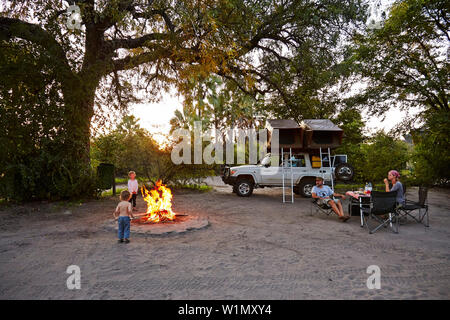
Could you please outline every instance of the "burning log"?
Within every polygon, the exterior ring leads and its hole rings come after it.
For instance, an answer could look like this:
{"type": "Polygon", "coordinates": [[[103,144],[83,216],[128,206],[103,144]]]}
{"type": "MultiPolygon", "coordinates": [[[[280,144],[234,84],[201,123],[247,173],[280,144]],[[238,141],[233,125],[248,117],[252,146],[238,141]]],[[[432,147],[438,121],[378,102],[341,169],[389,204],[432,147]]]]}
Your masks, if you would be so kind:
{"type": "Polygon", "coordinates": [[[172,211],[172,193],[170,189],[166,185],[162,184],[162,180],[157,180],[155,187],[148,191],[144,185],[141,189],[144,200],[147,202],[147,211],[145,215],[139,218],[139,222],[144,223],[155,223],[173,221],[177,215],[172,211]]]}

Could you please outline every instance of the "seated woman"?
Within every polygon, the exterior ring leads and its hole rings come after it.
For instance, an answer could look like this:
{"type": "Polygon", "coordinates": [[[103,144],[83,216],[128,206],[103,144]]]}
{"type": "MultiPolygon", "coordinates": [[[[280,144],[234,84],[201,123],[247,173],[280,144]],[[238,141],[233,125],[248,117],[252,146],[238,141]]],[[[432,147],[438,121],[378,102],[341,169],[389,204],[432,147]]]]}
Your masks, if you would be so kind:
{"type": "Polygon", "coordinates": [[[405,201],[404,196],[403,186],[399,180],[400,176],[400,174],[395,170],[391,170],[388,172],[388,176],[387,180],[385,177],[384,181],[386,188],[386,192],[395,191],[397,191],[397,195],[396,198],[397,204],[402,205],[404,205],[405,201]],[[389,182],[393,183],[392,184],[392,188],[390,190],[389,187],[389,182]]]}

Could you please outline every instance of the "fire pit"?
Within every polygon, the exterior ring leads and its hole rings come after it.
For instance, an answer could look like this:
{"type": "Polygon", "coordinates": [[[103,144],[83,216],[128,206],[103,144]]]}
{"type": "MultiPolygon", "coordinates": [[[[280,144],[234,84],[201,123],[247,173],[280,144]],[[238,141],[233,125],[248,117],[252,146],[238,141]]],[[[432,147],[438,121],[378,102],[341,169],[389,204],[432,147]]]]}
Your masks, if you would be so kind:
{"type": "MultiPolygon", "coordinates": [[[[172,200],[173,196],[171,190],[159,180],[151,190],[147,190],[144,185],[141,189],[143,198],[147,205],[147,209],[145,213],[137,213],[132,215],[136,218],[131,220],[131,233],[160,235],[174,233],[172,234],[182,233],[191,230],[200,229],[209,225],[208,220],[194,215],[176,214],[172,209],[172,200]]],[[[113,228],[117,231],[117,223],[107,222],[108,229],[113,228]]]]}

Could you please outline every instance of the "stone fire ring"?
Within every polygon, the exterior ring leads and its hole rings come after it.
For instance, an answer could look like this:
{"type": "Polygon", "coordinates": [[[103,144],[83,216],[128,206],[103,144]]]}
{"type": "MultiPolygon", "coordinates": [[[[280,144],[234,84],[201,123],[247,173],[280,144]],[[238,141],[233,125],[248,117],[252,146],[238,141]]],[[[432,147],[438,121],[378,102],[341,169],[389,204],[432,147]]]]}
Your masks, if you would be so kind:
{"type": "MultiPolygon", "coordinates": [[[[177,215],[175,221],[170,221],[159,223],[136,223],[132,219],[130,230],[131,234],[146,235],[172,235],[184,233],[190,231],[206,228],[209,224],[208,218],[204,218],[193,215],[177,215]]],[[[106,229],[113,230],[117,232],[118,226],[117,221],[111,220],[113,221],[108,221],[105,225],[106,229]]],[[[144,215],[144,213],[140,214],[134,214],[135,217],[138,218],[144,215]]]]}

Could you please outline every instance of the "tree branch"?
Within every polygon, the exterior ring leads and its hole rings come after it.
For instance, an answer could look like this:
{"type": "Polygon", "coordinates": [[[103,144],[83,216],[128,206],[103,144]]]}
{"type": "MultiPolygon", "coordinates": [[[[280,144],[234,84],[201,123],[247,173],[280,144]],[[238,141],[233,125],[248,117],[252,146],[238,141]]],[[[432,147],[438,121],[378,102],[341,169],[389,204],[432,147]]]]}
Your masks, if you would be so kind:
{"type": "Polygon", "coordinates": [[[55,62],[59,62],[59,65],[71,73],[71,69],[68,63],[65,52],[59,43],[46,31],[36,24],[25,22],[19,19],[3,17],[0,17],[0,38],[7,41],[13,38],[18,38],[29,41],[42,47],[50,55],[55,58],[55,62]]]}
{"type": "Polygon", "coordinates": [[[108,4],[103,11],[102,15],[97,23],[95,23],[96,28],[104,31],[108,29],[115,24],[114,12],[122,13],[123,11],[133,12],[135,3],[134,4],[134,0],[122,0],[118,2],[114,1],[109,1],[108,4]],[[117,3],[117,9],[112,6],[117,3]]]}
{"type": "Polygon", "coordinates": [[[255,47],[273,54],[273,55],[277,57],[280,62],[283,61],[290,62],[291,60],[279,54],[274,50],[270,48],[262,46],[258,44],[255,47]]]}
{"type": "Polygon", "coordinates": [[[141,18],[148,19],[155,15],[160,15],[164,20],[166,25],[170,32],[174,33],[175,31],[175,26],[167,13],[167,8],[163,9],[154,9],[147,12],[133,12],[132,14],[134,18],[141,18]]]}
{"type": "Polygon", "coordinates": [[[128,56],[122,59],[112,60],[112,68],[109,72],[113,71],[126,70],[132,69],[142,64],[147,63],[155,62],[161,59],[170,58],[172,54],[172,51],[165,48],[160,47],[150,52],[146,52],[135,56],[128,56]]]}
{"type": "Polygon", "coordinates": [[[146,42],[151,41],[169,40],[173,36],[165,33],[152,33],[145,35],[138,38],[116,39],[110,40],[105,41],[105,45],[113,50],[121,48],[128,49],[132,49],[144,46],[146,42]]]}

